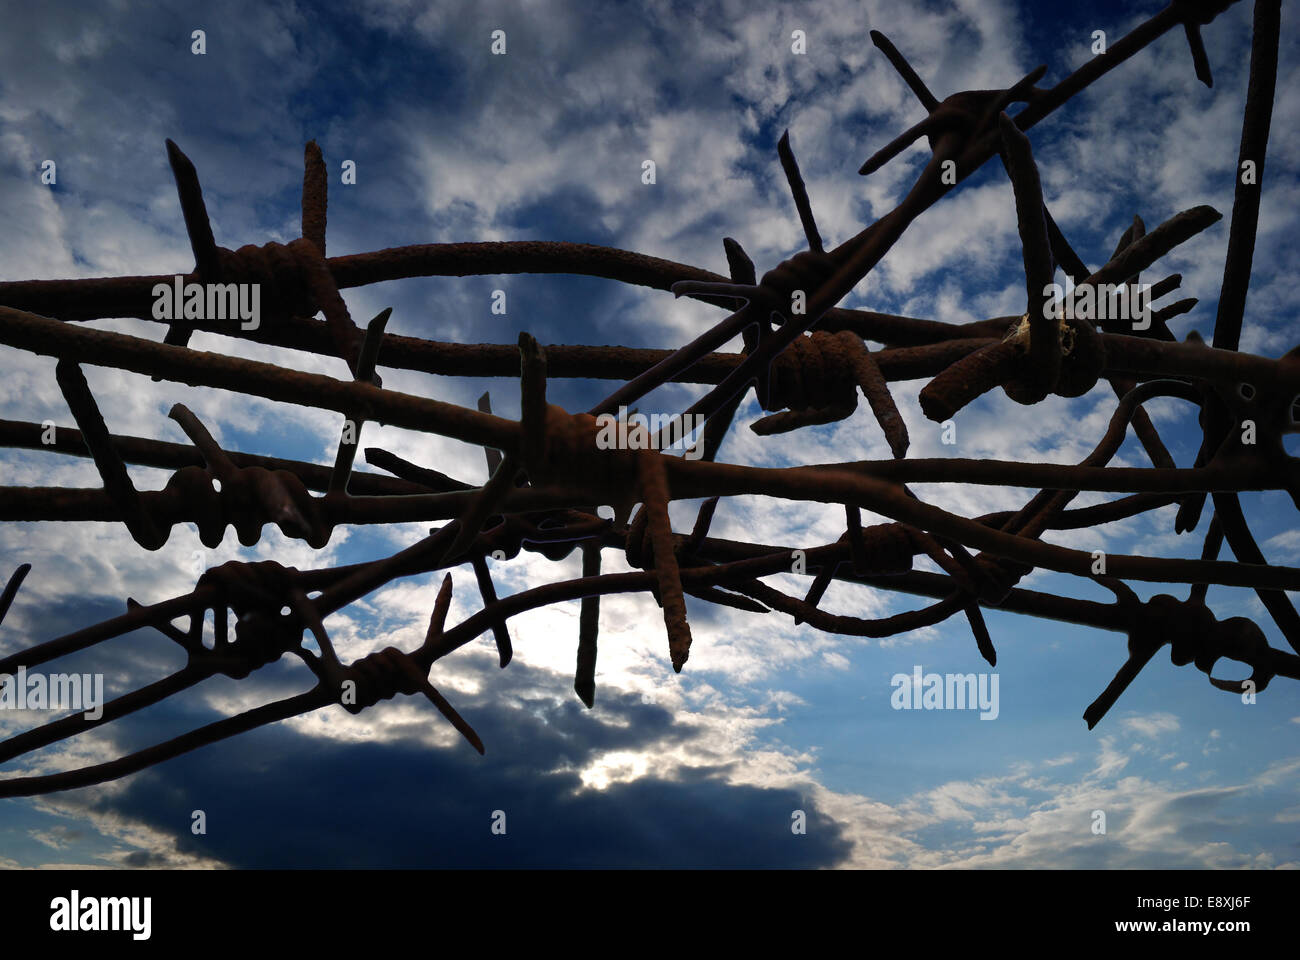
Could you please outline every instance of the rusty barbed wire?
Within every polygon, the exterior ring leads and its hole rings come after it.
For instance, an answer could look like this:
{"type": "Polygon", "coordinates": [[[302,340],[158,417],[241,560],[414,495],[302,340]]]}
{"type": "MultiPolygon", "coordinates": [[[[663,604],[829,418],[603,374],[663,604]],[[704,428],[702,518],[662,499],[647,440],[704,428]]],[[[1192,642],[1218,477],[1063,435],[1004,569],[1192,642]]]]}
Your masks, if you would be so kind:
{"type": "MultiPolygon", "coordinates": [[[[183,283],[259,284],[265,321],[248,330],[202,317],[169,317],[161,342],[84,327],[82,321],[124,316],[153,321],[150,290],[170,276],[0,282],[0,344],[57,359],[56,379],[77,428],[0,420],[0,446],[92,457],[103,488],[0,487],[0,520],[121,522],[142,549],[159,550],[177,523],[193,523],[204,546],[218,546],[228,526],[250,547],[268,523],[320,550],[339,524],[443,522],[414,544],[384,559],[313,570],[234,560],[203,572],[189,594],[146,605],[127,597],[125,614],[0,658],[0,675],[35,666],[147,626],[176,642],[187,658],[183,669],[106,703],[101,716],[69,715],[0,742],[0,764],[150,706],[219,674],[239,680],[290,653],[315,676],[314,688],[104,763],[62,772],[0,779],[0,797],[39,794],[105,782],[253,728],[335,704],[355,714],[396,695],[423,695],[480,754],[484,743],[428,678],[435,662],[489,632],[503,669],[513,657],[509,618],[550,604],[580,601],[574,691],[589,709],[595,704],[601,596],[648,592],[662,609],[670,663],[680,672],[693,645],[687,597],[759,616],[777,613],[818,631],[881,638],[965,615],[979,653],[992,666],[998,658],[983,607],[1126,633],[1129,657],[1083,716],[1091,730],[1163,645],[1227,693],[1262,692],[1277,676],[1300,680],[1300,618],[1285,591],[1300,589],[1300,569],[1267,564],[1239,505],[1242,492],[1285,489],[1300,509],[1300,470],[1282,438],[1300,430],[1300,347],[1275,360],[1238,351],[1258,219],[1259,187],[1237,183],[1212,347],[1193,334],[1178,342],[1167,322],[1197,305],[1191,297],[1154,309],[1148,328],[1136,331],[1040,309],[1057,269],[1079,286],[1137,286],[1139,275],[1222,217],[1208,206],[1185,210],[1149,232],[1136,216],[1104,266],[1088,268],[1046,208],[1028,130],[1083,89],[1178,25],[1184,28],[1197,78],[1212,83],[1201,32],[1230,2],[1176,0],[1056,85],[1042,89],[1043,66],[1000,89],[960,91],[940,100],[884,34],[870,36],[925,110],[925,117],[867,159],[859,172],[872,174],[924,135],[932,155],[900,205],[836,248],[826,250],[787,132],[776,147],[807,246],[761,276],[737,240],[723,238],[729,276],[628,251],[557,241],[431,244],[328,258],[325,161],[314,140],[305,146],[300,239],[228,250],[215,245],[196,167],[172,140],[165,143],[195,264],[183,283]],[[391,279],[528,272],[586,274],[673,292],[735,311],[677,350],[577,345],[450,343],[386,333],[390,309],[359,329],[339,291],[391,279]],[[1028,299],[1024,314],[961,325],[836,306],[884,256],[917,217],[996,155],[1012,184],[1028,299]],[[189,444],[111,434],[81,366],[112,367],[155,378],[338,412],[345,418],[333,466],[223,449],[191,411],[177,403],[170,412],[189,444]],[[953,458],[908,460],[909,432],[888,385],[919,378],[922,414],[941,424],[996,387],[1018,404],[1081,395],[1106,382],[1119,401],[1091,454],[1075,465],[953,458]],[[740,404],[752,385],[765,416],[750,426],[760,436],[846,419],[864,396],[893,456],[883,460],[761,468],[716,460],[740,404]],[[326,618],[398,578],[443,572],[424,642],[411,652],[388,646],[344,665],[325,627],[326,618]],[[746,495],[843,506],[844,534],[828,545],[766,545],[709,536],[720,500],[746,495]],[[1109,554],[1099,574],[1092,554],[1042,541],[1045,532],[1100,526],[1176,504],[1175,533],[1195,530],[1208,499],[1215,507],[1199,560],[1109,554]],[[477,486],[374,446],[363,451],[371,472],[354,468],[367,420],[482,445],[489,479],[477,486]],[[494,416],[487,393],[474,409],[384,388],[379,366],[444,375],[518,378],[521,420],[494,416]],[[346,380],[188,348],[194,330],[333,357],[347,365],[346,380]],[[967,518],[921,500],[908,483],[974,484],[1035,490],[1020,509],[967,518]],[[928,605],[881,618],[844,617],[820,606],[831,580],[925,597],[928,605]],[[1142,404],[1162,396],[1195,406],[1203,440],[1193,466],[1178,467],[1142,404]],[[527,550],[557,561],[581,551],[581,576],[498,596],[489,562],[510,562],[527,550]],[[711,388],[656,435],[611,415],[670,381],[711,388]],[[1205,602],[1211,583],[1254,590],[1294,653],[1270,647],[1260,626],[1243,617],[1219,619],[1205,602]],[[555,377],[624,381],[589,411],[573,413],[547,401],[547,380],[555,377]],[[1025,589],[1018,582],[1036,568],[1096,581],[1115,595],[1113,604],[1025,589]],[[448,628],[453,569],[468,565],[482,609],[448,628]],[[663,452],[688,416],[704,426],[696,458],[663,452]],[[162,490],[136,490],[128,464],[173,470],[162,490]],[[1152,466],[1110,466],[1130,427],[1152,466]],[[672,531],[670,502],[703,499],[691,533],[672,531]],[[1186,600],[1164,593],[1142,603],[1128,581],[1188,585],[1186,600]],[[812,578],[803,598],[780,591],[760,578],[793,573],[812,578]],[[1244,682],[1210,675],[1223,657],[1251,667],[1244,682]],[[1122,495],[1087,508],[1068,507],[1082,490],[1122,495]],[[619,550],[631,573],[602,572],[602,551],[619,550]],[[915,570],[915,558],[926,557],[940,572],[915,570]],[[740,353],[719,352],[740,335],[740,353]],[[864,508],[885,521],[863,525],[864,508]],[[1217,559],[1225,541],[1237,560],[1217,559]]],[[[1280,2],[1257,0],[1240,154],[1262,174],[1276,81],[1280,2]]],[[[31,567],[21,564],[0,593],[1,622],[31,567]]],[[[1175,273],[1150,286],[1153,303],[1181,287],[1175,273]]]]}

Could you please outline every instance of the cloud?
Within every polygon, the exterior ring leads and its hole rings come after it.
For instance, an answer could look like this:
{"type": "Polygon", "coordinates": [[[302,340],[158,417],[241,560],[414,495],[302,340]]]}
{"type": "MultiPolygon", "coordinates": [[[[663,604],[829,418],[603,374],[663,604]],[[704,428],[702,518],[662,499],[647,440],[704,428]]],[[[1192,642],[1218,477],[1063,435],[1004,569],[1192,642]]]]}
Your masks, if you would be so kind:
{"type": "MultiPolygon", "coordinates": [[[[6,279],[181,272],[193,262],[161,143],[173,136],[197,163],[218,242],[231,247],[297,236],[302,141],[317,137],[329,163],[332,254],[435,241],[561,239],[600,243],[722,270],[722,236],[740,239],[762,275],[804,243],[774,145],[788,127],[824,238],[838,244],[897,204],[927,157],[924,141],[867,179],[855,173],[863,158],[921,117],[915,98],[865,37],[869,27],[885,30],[937,95],[1004,85],[1044,59],[1052,83],[1088,55],[1074,34],[1032,39],[1017,5],[966,0],[923,9],[901,2],[651,4],[596,13],[558,2],[437,6],[370,0],[347,10],[239,3],[209,32],[206,56],[188,53],[192,17],[178,8],[85,12],[72,24],[37,7],[14,14],[0,44],[9,70],[0,91],[0,204],[22,228],[0,238],[6,279]],[[59,163],[54,190],[36,175],[45,158],[59,163]],[[508,32],[509,54],[492,56],[489,32],[508,32]],[[357,185],[336,181],[343,159],[357,162],[357,185]],[[791,30],[807,32],[808,55],[791,53],[791,30]],[[640,182],[644,160],[656,161],[656,184],[640,182]]],[[[909,727],[896,747],[864,760],[859,716],[843,714],[883,661],[921,643],[938,659],[972,655],[961,621],[878,641],[823,634],[782,614],[750,615],[689,603],[697,639],[683,676],[667,667],[661,613],[648,595],[603,598],[596,712],[580,711],[571,693],[577,603],[560,604],[513,619],[517,661],[501,673],[486,635],[434,667],[432,677],[490,742],[482,761],[422,702],[403,699],[359,716],[324,710],[192,755],[111,786],[11,806],[41,817],[22,863],[59,856],[120,866],[381,865],[1043,866],[1270,865],[1288,862],[1284,835],[1251,832],[1243,820],[1281,806],[1271,781],[1294,781],[1275,748],[1251,747],[1254,761],[1280,763],[1252,779],[1168,761],[1245,740],[1253,718],[1194,723],[1186,672],[1167,670],[1125,695],[1134,711],[1093,740],[1073,728],[1048,742],[1006,744],[991,732],[955,745],[909,727]],[[889,796],[860,782],[870,762],[911,783],[907,796],[889,796]],[[209,835],[189,834],[190,810],[211,813],[209,835]],[[1109,834],[1091,834],[1092,809],[1108,811],[1109,834]],[[508,835],[489,832],[493,809],[508,811],[508,835]],[[947,761],[981,764],[983,774],[947,774],[947,761]],[[790,832],[792,810],[808,812],[808,834],[790,832]],[[912,756],[937,758],[921,776],[912,756]]],[[[1192,82],[1184,43],[1168,36],[1030,132],[1050,209],[1084,260],[1100,266],[1135,212],[1154,225],[1196,202],[1230,211],[1249,35],[1247,5],[1234,6],[1205,31],[1217,77],[1213,94],[1192,82]]],[[[35,565],[0,634],[6,651],[121,613],[127,595],[146,602],[188,592],[199,569],[234,559],[275,559],[302,569],[379,558],[425,534],[428,524],[341,528],[319,553],[267,529],[259,547],[204,550],[184,524],[158,552],[138,550],[119,525],[26,523],[0,527],[0,552],[35,565]]],[[[393,305],[392,332],[446,340],[509,343],[525,328],[547,342],[677,346],[720,318],[717,308],[588,277],[426,277],[343,292],[358,322],[393,305]],[[510,295],[505,317],[488,310],[495,288],[510,295]]],[[[919,219],[845,304],[959,322],[1020,314],[1026,306],[1010,188],[996,163],[919,219]]],[[[166,411],[184,401],[226,447],[331,462],[340,415],[87,366],[87,377],[113,432],[181,440],[166,411]]],[[[1027,409],[994,391],[959,413],[954,446],[922,415],[915,382],[892,385],[912,437],[911,455],[1070,463],[1085,458],[1116,407],[1109,385],[1027,409]]],[[[1282,353],[1297,319],[1289,283],[1300,262],[1292,243],[1300,86],[1280,82],[1243,348],[1282,353]]],[[[94,762],[303,688],[311,679],[287,660],[238,683],[221,678],[112,730],[29,758],[24,773],[94,762]]],[[[1104,670],[1065,628],[990,615],[1018,713],[1018,734],[1039,734],[1104,670]]],[[[889,456],[866,405],[845,422],[760,440],[748,426],[763,413],[749,396],[722,451],[726,461],[766,466],[889,456]]],[[[327,622],[342,657],[420,642],[438,577],[394,581],[327,622]]],[[[840,508],[739,496],[719,508],[713,534],[792,548],[834,542],[845,529],[840,508]]],[[[1223,222],[1156,264],[1149,279],[1182,271],[1182,295],[1202,300],[1174,329],[1210,331],[1228,231],[1223,222]]],[[[48,359],[0,348],[0,405],[9,419],[71,421],[48,359]]],[[[1201,536],[1173,536],[1171,508],[1095,530],[1047,532],[1045,539],[1081,549],[1198,556],[1201,536]]],[[[83,655],[116,695],[177,668],[181,654],[156,632],[141,631],[83,655]]],[[[476,483],[485,479],[483,451],[453,440],[370,423],[362,441],[476,483]]],[[[518,416],[516,381],[383,370],[386,386],[472,407],[486,388],[498,413],[518,416]]],[[[99,487],[91,461],[30,451],[0,457],[6,484],[99,487]]],[[[1034,491],[970,484],[914,484],[917,495],[963,516],[1019,508],[1034,491]]],[[[198,333],[192,346],[346,378],[342,361],[198,333]]],[[[847,617],[880,618],[920,604],[912,597],[835,582],[822,606],[847,617]]],[[[501,594],[579,574],[578,558],[491,563],[501,594]]],[[[1148,405],[1177,462],[1189,464],[1200,437],[1187,403],[1148,405]]],[[[609,381],[551,381],[551,399],[582,410],[610,389],[609,381]]],[[[1296,540],[1273,514],[1257,526],[1269,555],[1288,560],[1296,540]]],[[[1094,584],[1037,572],[1025,584],[1110,601],[1094,584]]],[[[482,607],[465,570],[457,570],[452,623],[482,607]]],[[[671,410],[703,390],[672,386],[645,397],[646,410],[671,410]]],[[[116,318],[94,326],[158,340],[157,324],[116,318]]],[[[1131,433],[1113,463],[1148,463],[1131,433]]],[[[790,573],[767,581],[801,597],[809,582],[790,573]]],[[[696,504],[673,506],[675,529],[690,529],[696,504]]],[[[132,470],[141,487],[161,487],[165,471],[132,470]]],[[[1270,700],[1294,715],[1294,695],[1270,689],[1270,700]]],[[[1102,24],[1114,41],[1137,16],[1102,24]]],[[[40,718],[0,717],[5,734],[40,718]]],[[[1253,603],[1234,591],[1216,611],[1253,603]]],[[[627,569],[612,549],[605,570],[627,569]]]]}
{"type": "Polygon", "coordinates": [[[1175,715],[1167,713],[1161,713],[1144,716],[1136,716],[1123,718],[1122,725],[1127,729],[1145,738],[1153,738],[1180,730],[1180,724],[1178,719],[1175,715]]]}
{"type": "Polygon", "coordinates": [[[598,711],[585,712],[572,697],[556,698],[554,687],[534,687],[546,674],[516,665],[510,703],[488,693],[457,697],[490,746],[482,759],[458,741],[430,746],[427,733],[437,720],[425,704],[411,722],[398,722],[406,703],[378,708],[363,742],[338,737],[322,725],[263,731],[165,764],[114,786],[45,799],[45,807],[133,845],[142,856],[120,860],[123,866],[221,864],[232,866],[611,866],[830,866],[845,855],[849,844],[809,796],[769,781],[772,769],[788,769],[788,762],[760,750],[747,757],[740,748],[759,719],[748,711],[722,708],[700,713],[647,703],[631,693],[605,690],[598,711]],[[192,809],[206,812],[208,833],[195,836],[187,830],[192,809]],[[802,808],[810,826],[806,836],[791,833],[792,812],[802,808]],[[495,810],[505,811],[505,836],[490,831],[495,810]]]}

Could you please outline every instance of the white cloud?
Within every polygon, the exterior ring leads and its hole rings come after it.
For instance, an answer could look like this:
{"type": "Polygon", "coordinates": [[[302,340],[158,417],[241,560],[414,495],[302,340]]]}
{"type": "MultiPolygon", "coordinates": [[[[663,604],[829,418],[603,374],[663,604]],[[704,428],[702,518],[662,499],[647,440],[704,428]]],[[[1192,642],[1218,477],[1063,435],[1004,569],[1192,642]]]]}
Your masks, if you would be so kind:
{"type": "Polygon", "coordinates": [[[1174,715],[1169,713],[1157,713],[1152,715],[1125,717],[1121,722],[1126,729],[1146,738],[1153,738],[1178,731],[1180,727],[1179,719],[1174,715]]]}

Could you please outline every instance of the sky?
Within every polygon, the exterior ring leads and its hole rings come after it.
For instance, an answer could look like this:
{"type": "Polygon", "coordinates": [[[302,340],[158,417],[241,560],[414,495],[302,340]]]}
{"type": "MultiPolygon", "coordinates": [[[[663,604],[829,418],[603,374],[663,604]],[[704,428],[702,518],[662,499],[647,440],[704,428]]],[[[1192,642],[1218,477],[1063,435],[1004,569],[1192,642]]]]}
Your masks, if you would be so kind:
{"type": "MultiPolygon", "coordinates": [[[[481,758],[422,699],[398,698],[353,717],[336,706],[207,747],[107,785],[0,803],[0,867],[304,867],[1284,868],[1300,866],[1300,689],[1280,679],[1249,705],[1160,653],[1095,731],[1081,717],[1126,655],[1122,634],[986,611],[999,662],[988,668],[962,618],[881,641],[820,633],[787,617],[688,604],[695,639],[684,671],[672,672],[660,613],[649,595],[604,598],[595,708],[587,711],[572,690],[579,604],[562,603],[512,619],[515,660],[502,671],[489,633],[434,666],[430,677],[485,740],[481,758]],[[970,710],[894,710],[892,677],[914,671],[998,675],[997,717],[970,710]]],[[[722,237],[737,238],[763,274],[804,243],[775,148],[787,128],[828,248],[895,207],[928,158],[924,140],[868,178],[857,167],[922,114],[867,33],[883,30],[937,94],[1005,86],[1044,62],[1050,86],[1088,59],[1095,29],[1113,43],[1160,4],[1020,4],[995,0],[639,3],[359,2],[1,4],[0,85],[0,280],[182,273],[194,267],[163,145],[171,137],[197,165],[217,242],[228,248],[297,238],[304,142],[317,140],[328,165],[330,255],[418,243],[533,239],[607,244],[725,273],[722,237]],[[506,54],[491,54],[492,31],[505,30],[506,54]],[[41,183],[42,161],[53,159],[58,181],[41,183]],[[805,31],[806,53],[792,53],[791,31],[805,31]],[[193,30],[205,30],[206,53],[191,52],[193,30]],[[340,182],[345,160],[356,163],[356,184],[340,182]]],[[[1226,246],[1249,55],[1251,4],[1238,3],[1203,30],[1216,85],[1196,82],[1182,31],[1172,31],[1030,131],[1048,208],[1087,265],[1100,266],[1136,213],[1150,229],[1181,210],[1209,203],[1225,218],[1161,260],[1146,280],[1177,272],[1198,306],[1169,325],[1211,339],[1226,246]]],[[[420,539],[428,524],[340,528],[318,552],[268,526],[258,546],[205,549],[187,525],[152,553],[111,524],[0,524],[0,578],[25,561],[34,567],[0,629],[0,656],[120,613],[126,596],[148,603],[189,592],[198,570],[233,559],[273,559],[303,569],[383,557],[420,539]]],[[[524,330],[542,342],[677,347],[723,317],[714,306],[588,276],[517,275],[407,279],[343,292],[356,321],[393,307],[389,333],[508,345],[524,330]],[[495,289],[507,291],[506,315],[490,311],[495,289]]],[[[1010,184],[992,162],[920,218],[842,305],[959,323],[1024,312],[1023,272],[1010,184]]],[[[168,409],[186,403],[226,448],[332,463],[341,415],[101,368],[84,368],[111,432],[183,442],[168,409]]],[[[1296,344],[1294,213],[1300,203],[1300,34],[1284,8],[1279,75],[1243,348],[1276,358],[1296,344]]],[[[1072,463],[1086,456],[1116,406],[1109,386],[1025,408],[994,391],[958,414],[954,445],[919,410],[920,381],[892,384],[917,457],[947,456],[1072,463]]],[[[241,681],[220,677],[98,732],[2,765],[6,777],[97,763],[311,686],[306,668],[287,658],[241,681]]],[[[865,403],[845,422],[763,439],[748,428],[761,414],[750,392],[718,459],[761,466],[887,458],[890,452],[865,403]]],[[[397,580],[326,621],[344,660],[421,641],[441,574],[397,580]]],[[[719,507],[712,535],[799,547],[832,543],[843,532],[843,510],[741,496],[719,507]]],[[[1170,507],[1102,528],[1049,533],[1045,540],[1087,550],[1196,558],[1210,517],[1179,537],[1170,507]]],[[[180,651],[157,632],[143,629],[47,667],[103,673],[111,696],[180,669],[180,651]]],[[[7,419],[73,424],[49,359],[0,347],[0,408],[7,419]]],[[[448,439],[368,423],[361,441],[476,484],[487,478],[482,449],[448,439]]],[[[499,415],[518,417],[517,382],[382,370],[385,387],[469,406],[487,389],[499,415]]],[[[2,484],[99,487],[92,461],[49,453],[0,451],[2,484]]],[[[1273,563],[1300,563],[1300,529],[1285,493],[1242,497],[1264,551],[1273,563]]],[[[342,361],[200,332],[190,345],[347,380],[342,361]]],[[[917,483],[921,497],[967,517],[1020,506],[1028,490],[917,483]]],[[[500,594],[580,575],[578,553],[556,563],[528,553],[491,567],[500,594]]],[[[836,582],[822,605],[845,616],[880,617],[917,607],[918,598],[836,582]]],[[[1163,399],[1147,406],[1178,464],[1191,465],[1200,440],[1193,408],[1163,399]]],[[[1249,616],[1286,648],[1253,592],[1215,587],[1208,594],[1217,617],[1249,616]]],[[[608,394],[610,381],[551,381],[548,398],[573,412],[608,394]]],[[[1104,601],[1111,596],[1089,581],[1036,571],[1021,586],[1104,601]]],[[[639,401],[642,412],[678,411],[702,389],[670,384],[639,401]]],[[[469,566],[454,569],[453,625],[480,608],[469,566]]],[[[127,317],[92,325],[159,341],[161,326],[127,317]]],[[[47,720],[37,712],[0,711],[0,735],[47,720]]],[[[131,468],[137,487],[161,489],[166,471],[131,468]]],[[[1130,432],[1115,465],[1148,464],[1130,432]]],[[[698,502],[673,504],[674,529],[689,530],[698,502]]],[[[808,581],[789,574],[768,581],[801,595],[808,581]]],[[[605,571],[626,570],[617,551],[605,551],[605,571]]],[[[1242,664],[1222,663],[1215,676],[1242,677],[1242,664]]]]}

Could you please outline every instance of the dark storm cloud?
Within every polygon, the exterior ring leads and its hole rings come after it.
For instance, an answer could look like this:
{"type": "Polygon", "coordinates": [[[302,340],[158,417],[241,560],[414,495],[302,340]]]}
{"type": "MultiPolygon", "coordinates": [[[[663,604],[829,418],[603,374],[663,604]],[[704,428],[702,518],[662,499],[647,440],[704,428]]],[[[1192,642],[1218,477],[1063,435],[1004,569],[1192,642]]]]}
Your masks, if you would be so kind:
{"type": "MultiPolygon", "coordinates": [[[[451,749],[430,748],[407,739],[357,744],[317,739],[284,727],[262,730],[175,760],[132,779],[124,792],[90,801],[97,814],[113,813],[175,836],[178,851],[216,858],[234,867],[812,867],[833,865],[850,853],[842,825],[830,821],[797,791],[728,784],[724,768],[696,768],[665,778],[654,773],[600,790],[584,788],[577,770],[605,751],[651,748],[660,754],[686,743],[701,731],[632,696],[609,694],[592,714],[573,701],[458,698],[458,708],[473,720],[489,749],[483,758],[458,741],[451,749]],[[798,808],[807,812],[807,835],[792,834],[791,813],[798,808]],[[207,835],[190,833],[192,810],[207,814],[207,835]],[[506,835],[491,833],[493,811],[505,811],[506,835]]],[[[523,680],[544,679],[516,664],[523,680]]],[[[141,865],[154,865],[159,854],[147,854],[141,865]]],[[[429,724],[441,722],[430,707],[429,724]]]]}

